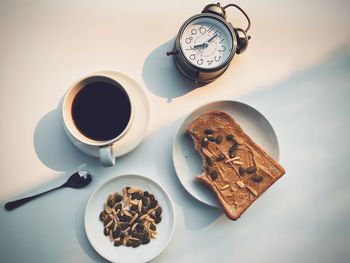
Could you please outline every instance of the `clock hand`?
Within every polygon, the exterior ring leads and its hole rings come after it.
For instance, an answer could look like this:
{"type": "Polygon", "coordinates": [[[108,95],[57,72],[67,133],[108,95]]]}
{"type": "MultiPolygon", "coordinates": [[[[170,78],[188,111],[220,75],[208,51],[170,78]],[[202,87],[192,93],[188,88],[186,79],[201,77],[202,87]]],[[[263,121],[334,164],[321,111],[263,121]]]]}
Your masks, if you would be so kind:
{"type": "Polygon", "coordinates": [[[207,39],[207,43],[211,42],[216,36],[217,38],[217,34],[214,34],[208,41],[207,39]]]}
{"type": "Polygon", "coordinates": [[[194,45],[193,49],[194,48],[202,48],[200,47],[206,48],[208,46],[209,42],[211,42],[216,36],[217,38],[217,34],[214,35],[208,40],[203,43],[198,45],[194,45]]]}
{"type": "Polygon", "coordinates": [[[203,43],[198,45],[194,45],[193,49],[194,47],[194,49],[204,47],[206,47],[207,43],[206,45],[206,42],[203,43]]]}

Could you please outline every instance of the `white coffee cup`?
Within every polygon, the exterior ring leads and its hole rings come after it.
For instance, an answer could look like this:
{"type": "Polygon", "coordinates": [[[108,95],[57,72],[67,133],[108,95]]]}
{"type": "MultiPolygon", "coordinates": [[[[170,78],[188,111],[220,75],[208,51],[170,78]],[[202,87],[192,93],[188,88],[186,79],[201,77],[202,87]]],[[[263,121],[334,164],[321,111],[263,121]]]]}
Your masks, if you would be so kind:
{"type": "MultiPolygon", "coordinates": [[[[69,88],[64,96],[62,106],[62,118],[65,131],[72,143],[80,150],[88,155],[98,158],[103,166],[111,166],[115,164],[115,150],[116,152],[115,143],[118,141],[123,139],[133,124],[134,118],[134,112],[133,99],[128,89],[119,82],[115,75],[110,72],[98,72],[84,77],[77,81],[69,88]],[[130,115],[129,120],[124,130],[115,137],[111,139],[101,141],[90,138],[83,134],[76,125],[72,115],[72,108],[74,100],[78,93],[87,85],[96,82],[102,82],[112,83],[117,88],[122,89],[128,97],[130,104],[130,115]]],[[[116,119],[111,119],[111,121],[119,121],[116,119]]]]}

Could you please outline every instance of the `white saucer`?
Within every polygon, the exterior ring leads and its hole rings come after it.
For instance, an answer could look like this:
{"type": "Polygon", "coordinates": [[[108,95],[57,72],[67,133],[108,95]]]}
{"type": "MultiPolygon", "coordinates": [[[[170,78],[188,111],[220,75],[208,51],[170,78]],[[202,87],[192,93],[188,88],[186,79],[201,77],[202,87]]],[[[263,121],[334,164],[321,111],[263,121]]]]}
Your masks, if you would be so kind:
{"type": "Polygon", "coordinates": [[[187,126],[202,113],[209,111],[216,110],[223,111],[231,115],[248,135],[271,156],[274,160],[278,161],[279,157],[279,146],[277,137],[271,125],[263,115],[255,109],[248,105],[237,101],[217,101],[201,106],[188,115],[179,128],[175,136],[173,144],[173,159],[175,170],[180,181],[186,190],[194,197],[205,204],[215,207],[220,207],[220,206],[214,195],[207,186],[204,186],[195,179],[196,176],[202,173],[202,162],[199,154],[195,151],[192,139],[185,132],[187,126]]]}
{"type": "Polygon", "coordinates": [[[86,206],[84,219],[85,229],[89,242],[100,255],[111,262],[148,262],[160,254],[167,246],[173,234],[175,226],[175,211],[170,197],[166,190],[158,184],[150,179],[139,175],[123,175],[112,178],[96,189],[89,199],[86,206]],[[153,194],[158,201],[162,208],[162,220],[157,226],[158,237],[151,240],[150,244],[142,245],[136,248],[121,246],[115,247],[108,237],[103,234],[104,227],[102,222],[99,219],[99,214],[103,209],[103,205],[110,193],[115,192],[121,192],[125,186],[133,186],[138,187],[153,194]]]}
{"type": "Polygon", "coordinates": [[[115,76],[115,77],[121,85],[128,88],[128,91],[133,99],[133,103],[135,111],[134,120],[132,125],[129,130],[122,139],[114,143],[113,149],[117,149],[114,152],[116,157],[124,155],[129,152],[133,150],[143,139],[146,133],[150,117],[150,112],[148,100],[144,91],[133,79],[119,72],[107,71],[108,74],[115,76]]]}

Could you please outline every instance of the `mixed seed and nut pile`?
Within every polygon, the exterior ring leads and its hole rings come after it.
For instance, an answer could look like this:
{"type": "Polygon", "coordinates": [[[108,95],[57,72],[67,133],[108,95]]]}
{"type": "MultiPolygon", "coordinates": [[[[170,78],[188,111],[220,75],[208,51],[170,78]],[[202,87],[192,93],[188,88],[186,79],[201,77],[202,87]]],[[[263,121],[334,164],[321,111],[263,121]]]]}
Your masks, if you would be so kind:
{"type": "Polygon", "coordinates": [[[158,202],[153,195],[148,192],[136,187],[125,187],[123,190],[123,194],[116,192],[109,195],[105,204],[104,205],[104,209],[100,214],[99,218],[104,223],[104,235],[109,236],[110,241],[114,242],[114,246],[118,246],[122,245],[135,248],[143,244],[148,244],[151,238],[157,238],[157,225],[162,221],[162,209],[158,202]]]}
{"type": "MultiPolygon", "coordinates": [[[[239,176],[241,179],[246,174],[250,175],[249,179],[250,179],[256,183],[260,183],[263,179],[263,176],[257,174],[257,169],[255,165],[244,167],[240,157],[237,155],[237,151],[240,144],[236,141],[233,134],[227,134],[225,140],[231,143],[231,145],[227,153],[223,152],[215,157],[208,157],[212,155],[207,153],[207,148],[210,143],[214,143],[220,145],[224,138],[222,135],[215,136],[215,132],[208,128],[204,130],[204,135],[201,139],[202,152],[206,155],[206,171],[210,176],[210,177],[214,182],[218,177],[218,171],[213,168],[213,161],[218,163],[224,161],[225,165],[229,163],[233,165],[239,176]]],[[[258,197],[258,192],[252,187],[244,183],[244,180],[237,180],[236,185],[240,188],[249,190],[254,196],[258,197]]],[[[222,187],[221,190],[225,190],[225,186],[227,189],[230,185],[228,184],[222,187]]]]}

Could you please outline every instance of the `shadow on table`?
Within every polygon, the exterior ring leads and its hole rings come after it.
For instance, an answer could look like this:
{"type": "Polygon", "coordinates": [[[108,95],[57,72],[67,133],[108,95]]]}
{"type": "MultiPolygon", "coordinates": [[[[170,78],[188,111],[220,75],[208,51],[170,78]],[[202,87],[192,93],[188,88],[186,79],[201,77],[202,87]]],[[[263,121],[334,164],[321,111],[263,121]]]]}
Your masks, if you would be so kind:
{"type": "Polygon", "coordinates": [[[155,150],[153,159],[157,159],[156,165],[157,171],[157,180],[168,190],[176,204],[182,208],[183,217],[186,228],[191,229],[199,229],[204,228],[209,225],[219,217],[222,213],[222,210],[205,205],[197,200],[185,190],[176,174],[173,163],[172,150],[174,137],[178,127],[184,119],[182,118],[157,131],[145,141],[144,147],[150,147],[156,145],[160,145],[155,150]]]}
{"type": "Polygon", "coordinates": [[[190,80],[183,76],[178,70],[175,65],[172,56],[167,56],[166,53],[173,50],[175,38],[173,38],[156,49],[151,52],[146,59],[143,66],[143,71],[142,76],[145,84],[148,89],[154,94],[161,97],[166,98],[169,103],[175,98],[182,96],[204,85],[195,84],[190,80]]]}
{"type": "Polygon", "coordinates": [[[49,112],[41,118],[35,129],[33,140],[34,147],[37,155],[43,164],[52,169],[58,171],[76,170],[88,164],[98,165],[98,161],[83,154],[71,143],[65,133],[63,126],[61,113],[62,99],[57,108],[49,112]]]}

